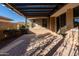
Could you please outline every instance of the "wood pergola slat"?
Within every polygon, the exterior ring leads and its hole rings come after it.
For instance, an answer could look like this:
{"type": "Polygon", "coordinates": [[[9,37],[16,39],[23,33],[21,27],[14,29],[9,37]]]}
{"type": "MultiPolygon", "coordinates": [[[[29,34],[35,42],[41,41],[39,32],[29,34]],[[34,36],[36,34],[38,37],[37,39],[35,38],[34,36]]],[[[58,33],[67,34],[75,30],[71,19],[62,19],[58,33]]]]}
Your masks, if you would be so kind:
{"type": "Polygon", "coordinates": [[[65,4],[57,3],[9,3],[9,5],[10,5],[16,9],[20,12],[27,17],[28,16],[49,16],[53,13],[58,9],[60,9],[58,8],[64,5],[65,4]]]}

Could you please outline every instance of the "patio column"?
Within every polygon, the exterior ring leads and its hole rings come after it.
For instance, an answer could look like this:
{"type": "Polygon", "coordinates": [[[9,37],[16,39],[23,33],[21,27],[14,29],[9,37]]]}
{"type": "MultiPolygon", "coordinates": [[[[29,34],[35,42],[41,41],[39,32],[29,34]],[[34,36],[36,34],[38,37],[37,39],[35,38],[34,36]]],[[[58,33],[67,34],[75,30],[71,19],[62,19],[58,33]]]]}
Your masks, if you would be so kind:
{"type": "Polygon", "coordinates": [[[54,32],[56,32],[56,17],[50,17],[50,30],[54,32]]]}
{"type": "Polygon", "coordinates": [[[27,29],[27,17],[25,20],[25,26],[27,29]]]}
{"type": "Polygon", "coordinates": [[[66,15],[66,22],[67,28],[68,30],[73,28],[73,24],[74,26],[73,21],[73,9],[71,8],[67,10],[66,15]]]}

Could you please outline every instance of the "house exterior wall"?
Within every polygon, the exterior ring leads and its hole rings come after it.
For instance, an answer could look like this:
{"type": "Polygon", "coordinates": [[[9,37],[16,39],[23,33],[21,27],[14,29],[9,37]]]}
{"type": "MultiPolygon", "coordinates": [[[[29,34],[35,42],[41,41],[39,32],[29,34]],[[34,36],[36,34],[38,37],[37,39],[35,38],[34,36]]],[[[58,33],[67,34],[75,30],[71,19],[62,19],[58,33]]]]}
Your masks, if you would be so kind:
{"type": "Polygon", "coordinates": [[[39,19],[35,20],[35,23],[40,26],[42,26],[42,19],[39,19]]]}
{"type": "Polygon", "coordinates": [[[16,29],[16,25],[12,23],[8,22],[1,22],[0,20],[0,30],[11,29],[16,29]]]}
{"type": "MultiPolygon", "coordinates": [[[[42,24],[43,26],[43,21],[42,20],[44,19],[36,19],[31,21],[37,25],[35,26],[39,26],[43,27],[42,24]],[[36,22],[33,22],[34,21],[36,22]]],[[[46,19],[47,21],[47,29],[50,29],[50,19],[46,19]]]]}
{"type": "MultiPolygon", "coordinates": [[[[73,8],[77,7],[78,5],[79,7],[79,3],[69,3],[67,4],[53,14],[48,18],[47,25],[47,29],[50,29],[52,31],[57,32],[57,25],[56,21],[57,17],[65,13],[66,13],[66,27],[64,27],[68,30],[73,28],[74,27],[73,18],[74,20],[73,8]]],[[[39,25],[40,26],[42,26],[42,19],[38,18],[40,19],[35,19],[35,23],[39,25]]],[[[63,30],[63,29],[62,28],[62,30],[63,30]]]]}
{"type": "Polygon", "coordinates": [[[52,18],[57,17],[63,14],[64,13],[66,13],[66,22],[67,30],[72,29],[74,27],[73,18],[74,20],[73,8],[77,7],[78,5],[79,7],[79,3],[74,4],[76,3],[71,3],[69,4],[68,4],[63,7],[56,12],[52,15],[50,17],[51,22],[50,25],[51,23],[50,28],[52,31],[56,31],[56,24],[58,24],[54,21],[57,20],[52,18]],[[51,21],[51,19],[52,19],[52,20],[51,21]]]}

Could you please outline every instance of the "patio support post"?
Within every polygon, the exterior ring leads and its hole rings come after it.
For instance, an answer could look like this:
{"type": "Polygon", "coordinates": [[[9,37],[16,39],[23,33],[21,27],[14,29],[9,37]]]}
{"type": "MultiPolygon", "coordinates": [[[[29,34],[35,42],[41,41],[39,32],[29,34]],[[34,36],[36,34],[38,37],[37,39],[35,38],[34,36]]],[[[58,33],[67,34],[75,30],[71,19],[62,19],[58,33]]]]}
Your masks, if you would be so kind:
{"type": "Polygon", "coordinates": [[[53,30],[51,31],[56,32],[56,17],[50,17],[50,30],[53,30]]]}
{"type": "Polygon", "coordinates": [[[73,8],[69,8],[66,13],[66,20],[67,30],[69,30],[73,28],[73,8]]]}

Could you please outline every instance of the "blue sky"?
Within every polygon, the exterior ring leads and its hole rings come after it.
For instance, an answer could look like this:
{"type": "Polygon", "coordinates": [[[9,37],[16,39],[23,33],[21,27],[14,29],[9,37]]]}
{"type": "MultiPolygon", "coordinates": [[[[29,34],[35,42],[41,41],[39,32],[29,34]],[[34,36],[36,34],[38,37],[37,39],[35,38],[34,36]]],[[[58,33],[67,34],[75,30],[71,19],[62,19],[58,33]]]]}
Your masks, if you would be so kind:
{"type": "Polygon", "coordinates": [[[0,2],[0,16],[8,17],[9,18],[15,21],[12,22],[24,22],[25,20],[26,19],[22,16],[21,16],[12,10],[6,7],[2,4],[0,2]]]}

